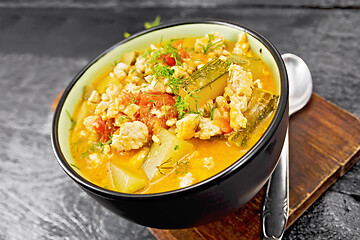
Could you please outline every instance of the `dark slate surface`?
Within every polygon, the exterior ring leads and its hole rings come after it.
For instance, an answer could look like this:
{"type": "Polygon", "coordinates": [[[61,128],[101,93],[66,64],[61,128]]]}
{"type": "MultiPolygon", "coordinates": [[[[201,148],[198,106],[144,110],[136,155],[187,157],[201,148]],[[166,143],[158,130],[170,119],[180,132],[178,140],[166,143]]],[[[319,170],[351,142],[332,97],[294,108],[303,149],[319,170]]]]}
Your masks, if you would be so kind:
{"type": "MultiPolygon", "coordinates": [[[[360,117],[360,50],[359,46],[360,32],[360,20],[359,3],[355,1],[279,1],[272,3],[260,0],[239,2],[234,0],[219,1],[213,0],[177,1],[173,0],[156,2],[135,0],[130,2],[90,0],[47,1],[37,0],[0,1],[0,239],[154,239],[147,229],[129,222],[102,208],[77,187],[60,168],[52,152],[50,137],[52,113],[50,105],[55,96],[68,84],[76,73],[93,57],[123,38],[123,31],[134,33],[143,29],[143,23],[154,19],[156,15],[161,15],[164,23],[180,19],[208,17],[226,19],[252,27],[270,39],[282,53],[291,52],[301,56],[309,65],[313,76],[315,92],[360,117]]],[[[285,234],[285,239],[360,239],[360,161],[349,172],[332,186],[285,234]]]]}

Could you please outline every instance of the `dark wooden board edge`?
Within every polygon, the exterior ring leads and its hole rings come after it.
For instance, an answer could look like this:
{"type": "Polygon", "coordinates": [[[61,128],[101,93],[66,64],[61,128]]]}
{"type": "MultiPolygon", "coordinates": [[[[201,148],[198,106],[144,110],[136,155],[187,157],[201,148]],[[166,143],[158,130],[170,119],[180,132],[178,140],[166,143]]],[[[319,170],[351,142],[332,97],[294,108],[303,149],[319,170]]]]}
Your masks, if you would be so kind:
{"type": "Polygon", "coordinates": [[[342,176],[360,159],[360,147],[357,152],[353,156],[346,165],[346,167],[341,167],[341,166],[330,176],[320,185],[318,189],[309,195],[310,197],[305,200],[301,205],[290,214],[286,228],[287,229],[309,208],[324,192],[342,176]]]}

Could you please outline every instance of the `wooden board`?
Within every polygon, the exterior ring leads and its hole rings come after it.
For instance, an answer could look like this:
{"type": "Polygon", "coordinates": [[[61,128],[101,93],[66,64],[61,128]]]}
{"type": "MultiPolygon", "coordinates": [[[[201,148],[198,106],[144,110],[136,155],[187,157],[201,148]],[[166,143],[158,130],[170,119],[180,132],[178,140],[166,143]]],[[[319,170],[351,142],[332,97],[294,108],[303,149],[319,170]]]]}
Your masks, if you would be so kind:
{"type": "MultiPolygon", "coordinates": [[[[288,228],[307,209],[320,195],[340,177],[353,166],[360,157],[360,120],[353,115],[339,107],[315,94],[314,94],[306,107],[301,111],[293,115],[290,120],[290,162],[289,166],[290,170],[289,215],[288,228]]],[[[179,239],[186,240],[200,240],[209,239],[213,240],[230,239],[261,239],[261,213],[262,205],[265,189],[263,188],[255,197],[237,211],[226,217],[218,221],[214,222],[194,228],[175,230],[170,230],[148,229],[160,240],[175,240],[179,239]]]]}

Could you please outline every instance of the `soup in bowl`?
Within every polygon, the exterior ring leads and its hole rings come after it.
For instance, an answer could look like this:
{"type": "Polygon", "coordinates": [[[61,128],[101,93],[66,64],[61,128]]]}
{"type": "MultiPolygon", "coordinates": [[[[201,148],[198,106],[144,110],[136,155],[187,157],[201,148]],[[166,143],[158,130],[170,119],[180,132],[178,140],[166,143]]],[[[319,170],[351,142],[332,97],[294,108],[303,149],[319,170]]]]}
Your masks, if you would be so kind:
{"type": "Polygon", "coordinates": [[[84,68],[68,86],[60,100],[54,116],[52,140],[55,152],[61,166],[74,181],[91,196],[107,208],[130,220],[143,225],[158,228],[181,228],[199,225],[214,220],[235,210],[248,201],[261,189],[275,167],[280,154],[288,123],[288,86],[284,64],[276,48],[259,34],[245,27],[225,22],[211,21],[196,21],[171,24],[145,31],[123,41],[101,54],[84,68]]]}

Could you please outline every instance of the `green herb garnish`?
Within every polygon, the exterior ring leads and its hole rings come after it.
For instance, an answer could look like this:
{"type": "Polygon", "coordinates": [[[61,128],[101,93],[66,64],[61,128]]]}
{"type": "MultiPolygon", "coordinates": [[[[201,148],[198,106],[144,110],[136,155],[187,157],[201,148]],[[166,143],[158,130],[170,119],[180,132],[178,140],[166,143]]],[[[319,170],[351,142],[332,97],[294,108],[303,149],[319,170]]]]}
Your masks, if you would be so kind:
{"type": "Polygon", "coordinates": [[[222,39],[218,40],[220,41],[212,42],[213,41],[215,37],[214,34],[208,34],[209,38],[206,47],[202,46],[204,54],[207,54],[210,49],[214,50],[222,45],[221,40],[222,39]]]}
{"type": "Polygon", "coordinates": [[[174,104],[177,110],[178,114],[178,119],[182,119],[187,112],[188,112],[190,107],[190,103],[187,101],[190,96],[189,94],[183,98],[180,96],[178,96],[175,100],[175,104],[174,104]]]}
{"type": "Polygon", "coordinates": [[[130,105],[135,103],[137,99],[136,98],[134,94],[132,93],[131,92],[131,97],[130,101],[127,105],[126,107],[130,105]]]}
{"type": "Polygon", "coordinates": [[[114,68],[117,66],[118,62],[119,61],[115,60],[112,66],[114,68]]]}
{"type": "Polygon", "coordinates": [[[171,44],[178,39],[171,39],[168,43],[163,46],[163,54],[167,55],[168,54],[169,54],[175,59],[176,63],[176,65],[178,65],[182,66],[182,64],[180,56],[178,52],[178,49],[174,48],[171,44]]]}
{"type": "Polygon", "coordinates": [[[155,106],[157,102],[157,100],[154,100],[150,99],[146,102],[153,103],[154,103],[155,106]]]}
{"type": "Polygon", "coordinates": [[[161,18],[158,14],[153,22],[145,22],[144,25],[145,29],[149,29],[157,26],[161,24],[161,18]]]}
{"type": "Polygon", "coordinates": [[[160,174],[164,175],[166,174],[162,171],[165,170],[169,170],[173,168],[174,167],[162,166],[164,165],[171,162],[172,157],[170,157],[170,158],[158,166],[155,167],[158,169],[158,170],[160,174]]]}
{"type": "Polygon", "coordinates": [[[87,151],[81,154],[81,158],[85,158],[87,156],[91,153],[98,149],[101,153],[103,152],[104,148],[106,145],[110,145],[112,143],[113,133],[111,133],[110,137],[109,135],[109,140],[106,142],[100,142],[102,141],[94,143],[93,143],[87,151]]]}
{"type": "Polygon", "coordinates": [[[86,157],[91,153],[95,151],[97,147],[97,145],[96,147],[97,143],[95,143],[91,145],[87,151],[81,154],[81,158],[85,158],[86,157]]]}
{"type": "Polygon", "coordinates": [[[186,161],[177,162],[176,167],[175,173],[178,174],[184,174],[188,173],[189,169],[189,162],[188,160],[186,161]]]}
{"type": "Polygon", "coordinates": [[[170,87],[173,93],[177,95],[179,94],[179,91],[182,81],[183,83],[183,79],[179,78],[177,78],[172,77],[168,79],[170,80],[165,84],[170,87]]]}
{"type": "Polygon", "coordinates": [[[210,106],[212,105],[208,104],[210,113],[210,117],[212,121],[214,118],[214,111],[216,107],[216,101],[212,107],[210,106]]]}
{"type": "Polygon", "coordinates": [[[174,73],[175,70],[170,68],[169,66],[166,66],[158,64],[156,65],[152,68],[152,69],[156,77],[160,77],[160,76],[164,78],[171,78],[174,73]]]}
{"type": "Polygon", "coordinates": [[[71,166],[79,170],[80,170],[75,164],[71,163],[70,164],[71,166]]]}
{"type": "Polygon", "coordinates": [[[65,110],[70,120],[71,126],[69,129],[69,130],[73,130],[74,127],[76,123],[76,121],[74,121],[69,112],[67,111],[69,110],[65,110]]]}
{"type": "Polygon", "coordinates": [[[197,90],[193,90],[183,97],[182,97],[179,95],[175,100],[175,104],[174,104],[178,112],[178,119],[182,119],[186,113],[194,113],[199,115],[202,116],[204,115],[204,112],[200,110],[200,109],[198,106],[198,99],[200,98],[198,95],[198,93],[202,90],[198,89],[197,90]],[[190,108],[189,98],[190,98],[194,99],[195,105],[195,110],[190,108]]]}
{"type": "Polygon", "coordinates": [[[153,94],[146,92],[143,94],[150,96],[160,96],[157,94],[153,94]]]}

